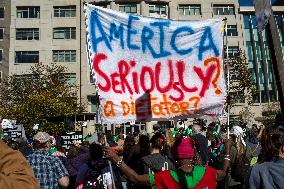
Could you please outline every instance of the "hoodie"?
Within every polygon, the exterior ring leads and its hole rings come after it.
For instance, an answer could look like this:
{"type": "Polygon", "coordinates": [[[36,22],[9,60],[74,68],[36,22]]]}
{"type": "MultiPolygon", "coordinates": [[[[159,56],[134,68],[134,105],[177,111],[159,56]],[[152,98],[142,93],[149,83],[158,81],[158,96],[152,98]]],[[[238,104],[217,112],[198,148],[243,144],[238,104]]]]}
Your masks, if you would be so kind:
{"type": "Polygon", "coordinates": [[[253,166],[250,171],[250,174],[247,175],[247,177],[244,188],[249,189],[257,189],[261,188],[268,189],[284,189],[283,180],[284,182],[284,173],[283,175],[284,167],[284,159],[278,158],[273,158],[270,162],[266,162],[253,166]]]}

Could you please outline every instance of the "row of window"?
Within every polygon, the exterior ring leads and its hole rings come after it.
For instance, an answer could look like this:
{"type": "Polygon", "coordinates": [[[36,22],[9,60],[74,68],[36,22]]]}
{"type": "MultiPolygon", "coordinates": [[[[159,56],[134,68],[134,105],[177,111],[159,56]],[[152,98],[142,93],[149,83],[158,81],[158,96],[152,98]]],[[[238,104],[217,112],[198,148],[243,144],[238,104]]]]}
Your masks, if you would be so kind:
{"type": "MultiPolygon", "coordinates": [[[[17,9],[17,18],[40,18],[40,6],[18,6],[17,9]]],[[[68,6],[54,6],[53,9],[53,13],[54,17],[76,17],[76,7],[75,5],[72,5],[68,6]]],[[[182,4],[178,6],[178,11],[180,15],[201,15],[201,5],[199,4],[182,4]]],[[[235,14],[235,10],[234,5],[213,5],[213,14],[216,15],[233,15],[235,14]]],[[[167,15],[168,10],[168,6],[164,4],[158,4],[156,5],[149,5],[149,9],[150,17],[152,13],[153,14],[163,15],[167,15]]],[[[120,11],[133,14],[137,14],[137,4],[120,4],[119,7],[119,11],[120,11]]],[[[5,17],[4,16],[4,8],[0,8],[0,19],[5,17]]]]}
{"type": "MultiPolygon", "coordinates": [[[[16,31],[16,40],[39,40],[39,28],[17,28],[16,31]]],[[[54,28],[53,31],[53,39],[76,39],[76,28],[74,27],[66,27],[64,28],[54,28]]],[[[0,40],[1,38],[1,27],[0,29],[0,40]]]]}
{"type": "MultiPolygon", "coordinates": [[[[16,51],[15,62],[18,63],[38,63],[39,61],[39,51],[16,51]]],[[[53,62],[76,62],[76,50],[53,50],[53,62]]],[[[239,51],[239,47],[237,46],[229,46],[228,49],[228,56],[229,58],[233,58],[239,51]]],[[[2,62],[2,59],[3,49],[0,49],[0,62],[2,62]]],[[[226,54],[225,52],[225,58],[226,56],[227,52],[226,54]]],[[[225,51],[226,53],[226,48],[225,51]]]]}
{"type": "MultiPolygon", "coordinates": [[[[22,7],[17,7],[17,18],[40,18],[40,6],[20,6],[22,7]]],[[[54,11],[54,17],[76,17],[76,6],[70,5],[72,6],[55,6],[53,7],[54,11]]]]}
{"type": "MultiPolygon", "coordinates": [[[[16,40],[39,40],[39,28],[17,28],[16,31],[16,40]]],[[[65,27],[63,28],[54,28],[53,31],[53,39],[76,39],[76,28],[74,27],[65,27]]],[[[4,28],[0,28],[0,40],[3,40],[4,38],[4,28]]]]}
{"type": "MultiPolygon", "coordinates": [[[[201,15],[201,4],[182,4],[178,6],[178,11],[180,15],[201,15]]],[[[213,5],[213,14],[216,15],[235,15],[235,10],[234,5],[221,5],[217,4],[219,5],[213,5]]],[[[157,5],[149,5],[149,12],[151,17],[151,14],[167,15],[167,9],[168,9],[167,5],[159,4],[155,4],[157,5]]],[[[137,14],[137,4],[120,4],[119,7],[119,11],[132,14],[137,14]]]]}
{"type": "MultiPolygon", "coordinates": [[[[19,28],[17,29],[16,30],[16,40],[39,40],[39,28],[19,28]]],[[[65,27],[63,28],[54,28],[53,31],[53,39],[76,39],[76,28],[74,27],[65,27]]],[[[225,31],[225,36],[238,36],[237,27],[237,25],[228,25],[227,27],[227,31],[225,31]]],[[[0,39],[3,39],[4,28],[0,28],[0,39]]]]}
{"type": "MultiPolygon", "coordinates": [[[[39,61],[39,51],[16,51],[15,54],[15,63],[38,63],[39,61]]],[[[68,62],[73,63],[71,62],[76,62],[76,50],[53,50],[53,62],[68,62]]],[[[1,56],[2,58],[2,53],[1,56]]]]}

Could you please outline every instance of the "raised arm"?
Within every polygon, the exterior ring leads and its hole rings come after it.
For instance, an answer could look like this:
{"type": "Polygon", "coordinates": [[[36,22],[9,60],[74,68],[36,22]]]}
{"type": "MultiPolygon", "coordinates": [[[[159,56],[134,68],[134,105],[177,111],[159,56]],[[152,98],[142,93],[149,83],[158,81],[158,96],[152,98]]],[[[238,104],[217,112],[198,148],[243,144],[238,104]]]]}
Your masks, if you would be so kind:
{"type": "Polygon", "coordinates": [[[230,164],[230,150],[233,143],[233,140],[230,138],[225,141],[224,158],[222,170],[218,170],[217,179],[218,181],[222,180],[226,177],[230,164]]]}
{"type": "Polygon", "coordinates": [[[139,175],[133,170],[124,163],[121,158],[114,153],[109,147],[105,147],[104,150],[105,156],[114,162],[115,162],[118,167],[126,176],[131,182],[138,184],[146,185],[147,186],[151,186],[149,176],[148,174],[143,175],[139,175]]]}

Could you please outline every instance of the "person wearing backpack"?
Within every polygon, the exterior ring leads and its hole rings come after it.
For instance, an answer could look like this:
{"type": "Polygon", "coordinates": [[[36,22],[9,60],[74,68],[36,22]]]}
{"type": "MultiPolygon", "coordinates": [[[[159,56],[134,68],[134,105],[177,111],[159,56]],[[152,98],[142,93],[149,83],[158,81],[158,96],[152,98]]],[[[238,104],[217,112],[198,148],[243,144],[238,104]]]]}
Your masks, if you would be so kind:
{"type": "Polygon", "coordinates": [[[168,158],[163,156],[161,153],[161,151],[164,145],[164,138],[162,134],[161,133],[157,133],[151,138],[150,143],[151,154],[143,157],[142,159],[142,163],[144,168],[144,174],[153,173],[157,173],[164,170],[174,169],[174,166],[172,162],[168,158]]]}
{"type": "MultiPolygon", "coordinates": [[[[77,175],[76,182],[76,189],[112,189],[113,187],[113,182],[111,173],[109,165],[107,160],[103,158],[103,151],[102,146],[98,144],[93,143],[89,146],[89,150],[91,158],[88,162],[80,166],[79,171],[77,175]]],[[[115,173],[118,171],[113,170],[114,175],[116,180],[117,177],[115,173]]]]}
{"type": "Polygon", "coordinates": [[[248,173],[250,169],[250,164],[252,156],[252,151],[250,147],[251,146],[248,146],[244,140],[243,136],[244,134],[243,129],[239,126],[233,126],[230,131],[230,136],[234,142],[233,146],[231,147],[230,156],[231,157],[230,166],[228,177],[228,188],[231,189],[238,189],[242,188],[245,178],[248,173]]]}

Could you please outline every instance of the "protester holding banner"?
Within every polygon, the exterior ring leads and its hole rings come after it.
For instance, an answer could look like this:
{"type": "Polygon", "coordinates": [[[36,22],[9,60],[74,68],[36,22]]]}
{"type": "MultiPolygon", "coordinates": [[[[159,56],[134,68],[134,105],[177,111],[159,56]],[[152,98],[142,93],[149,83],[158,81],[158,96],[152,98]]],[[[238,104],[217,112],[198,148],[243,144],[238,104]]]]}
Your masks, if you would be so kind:
{"type": "Polygon", "coordinates": [[[177,170],[168,170],[160,172],[156,174],[151,174],[139,175],[125,164],[110,148],[105,148],[105,155],[117,164],[121,171],[126,175],[128,179],[135,183],[142,184],[148,186],[155,186],[156,189],[169,189],[192,188],[200,189],[207,188],[212,189],[216,188],[217,180],[222,180],[226,175],[229,165],[230,158],[229,154],[232,143],[231,139],[227,140],[225,146],[225,155],[224,162],[222,170],[216,170],[207,166],[200,164],[200,160],[196,159],[197,155],[194,145],[194,141],[190,138],[186,137],[187,138],[181,138],[175,141],[172,148],[173,157],[175,158],[177,170]]]}

